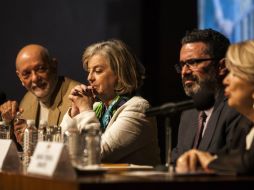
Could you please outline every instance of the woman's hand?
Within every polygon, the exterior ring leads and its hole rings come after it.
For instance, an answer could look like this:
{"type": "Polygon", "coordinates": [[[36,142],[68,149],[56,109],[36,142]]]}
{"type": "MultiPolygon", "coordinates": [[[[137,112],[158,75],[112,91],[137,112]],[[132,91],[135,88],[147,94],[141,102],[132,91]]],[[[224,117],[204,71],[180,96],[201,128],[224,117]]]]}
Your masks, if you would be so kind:
{"type": "Polygon", "coordinates": [[[89,110],[92,110],[92,108],[94,101],[94,96],[92,87],[81,84],[82,85],[78,85],[71,90],[71,95],[70,93],[69,98],[72,102],[72,106],[70,114],[71,117],[73,117],[80,113],[81,112],[89,110]]]}
{"type": "Polygon", "coordinates": [[[72,101],[72,105],[70,111],[69,109],[69,113],[70,117],[74,117],[80,113],[79,108],[76,106],[75,105],[72,101]]]}
{"type": "Polygon", "coordinates": [[[193,172],[197,171],[201,169],[206,172],[210,173],[212,170],[208,168],[209,163],[215,159],[216,159],[216,156],[211,155],[209,152],[205,152],[194,149],[188,151],[183,154],[178,158],[176,168],[176,172],[179,173],[193,172]],[[201,165],[201,168],[200,167],[201,165]]]}

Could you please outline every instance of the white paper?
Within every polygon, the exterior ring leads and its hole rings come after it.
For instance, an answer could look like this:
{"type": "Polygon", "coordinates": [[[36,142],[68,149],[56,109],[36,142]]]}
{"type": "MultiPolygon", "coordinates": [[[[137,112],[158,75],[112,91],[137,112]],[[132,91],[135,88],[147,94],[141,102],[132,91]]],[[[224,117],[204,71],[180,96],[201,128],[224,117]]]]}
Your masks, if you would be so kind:
{"type": "Polygon", "coordinates": [[[63,143],[53,142],[38,142],[33,155],[31,159],[31,161],[28,167],[28,173],[41,174],[39,175],[53,176],[58,163],[63,149],[63,143]]]}
{"type": "Polygon", "coordinates": [[[0,145],[1,149],[0,154],[0,169],[4,168],[3,167],[3,164],[4,162],[10,147],[12,141],[8,139],[9,140],[1,139],[0,140],[0,145]]]}

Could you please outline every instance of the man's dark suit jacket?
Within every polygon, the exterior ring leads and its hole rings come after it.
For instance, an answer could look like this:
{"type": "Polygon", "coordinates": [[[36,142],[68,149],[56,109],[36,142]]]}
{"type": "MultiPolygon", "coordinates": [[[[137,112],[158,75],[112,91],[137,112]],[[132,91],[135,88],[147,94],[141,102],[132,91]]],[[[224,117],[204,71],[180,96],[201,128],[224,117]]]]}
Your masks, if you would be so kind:
{"type": "MultiPolygon", "coordinates": [[[[222,149],[226,147],[230,147],[232,142],[232,134],[231,130],[235,125],[236,127],[241,120],[246,120],[246,118],[240,114],[235,110],[231,108],[227,105],[227,99],[223,96],[223,91],[222,89],[215,102],[212,114],[209,120],[203,137],[198,147],[199,150],[208,151],[212,153],[218,153],[222,149]]],[[[187,110],[182,113],[179,127],[178,132],[178,139],[177,146],[173,149],[172,154],[172,162],[175,163],[178,157],[185,152],[193,148],[194,141],[196,133],[198,126],[198,112],[195,108],[191,110],[187,110]]],[[[240,142],[234,145],[235,147],[240,146],[240,142]]]]}

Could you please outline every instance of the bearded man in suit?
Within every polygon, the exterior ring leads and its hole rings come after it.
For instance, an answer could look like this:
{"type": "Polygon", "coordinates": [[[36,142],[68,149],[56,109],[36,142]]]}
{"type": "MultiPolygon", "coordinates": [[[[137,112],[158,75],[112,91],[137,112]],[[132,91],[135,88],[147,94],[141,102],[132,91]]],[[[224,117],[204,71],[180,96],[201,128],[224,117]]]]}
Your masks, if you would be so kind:
{"type": "Polygon", "coordinates": [[[232,130],[241,122],[245,121],[250,124],[248,120],[234,109],[229,107],[227,103],[227,99],[224,95],[224,87],[222,82],[228,72],[227,68],[225,66],[225,58],[226,52],[230,44],[229,40],[223,34],[211,29],[206,29],[200,30],[194,29],[193,31],[187,32],[181,41],[180,58],[180,63],[176,65],[176,69],[181,75],[183,87],[187,96],[193,97],[198,93],[205,91],[209,91],[213,96],[215,100],[213,105],[208,110],[203,110],[207,116],[201,136],[197,144],[198,122],[199,111],[195,109],[184,111],[181,116],[178,132],[178,138],[177,145],[172,152],[172,162],[175,163],[178,157],[185,152],[193,148],[213,153],[217,153],[222,150],[224,150],[232,146],[236,147],[241,146],[240,143],[232,145],[231,143],[232,139],[232,130]]]}

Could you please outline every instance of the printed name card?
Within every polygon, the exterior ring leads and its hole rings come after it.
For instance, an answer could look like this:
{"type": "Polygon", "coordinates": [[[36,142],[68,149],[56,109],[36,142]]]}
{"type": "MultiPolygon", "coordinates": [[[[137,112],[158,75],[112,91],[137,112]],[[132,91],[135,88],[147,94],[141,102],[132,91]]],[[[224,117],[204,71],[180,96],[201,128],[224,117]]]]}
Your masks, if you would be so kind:
{"type": "Polygon", "coordinates": [[[13,140],[7,139],[0,139],[0,145],[1,149],[0,154],[0,170],[7,171],[19,171],[20,169],[20,160],[18,155],[16,145],[11,141],[13,140]]]}
{"type": "Polygon", "coordinates": [[[54,176],[57,177],[62,177],[70,179],[74,179],[76,178],[76,174],[71,164],[68,153],[63,143],[53,142],[45,142],[41,141],[43,142],[38,142],[33,155],[30,163],[27,170],[28,173],[35,174],[52,177],[54,176]]]}

